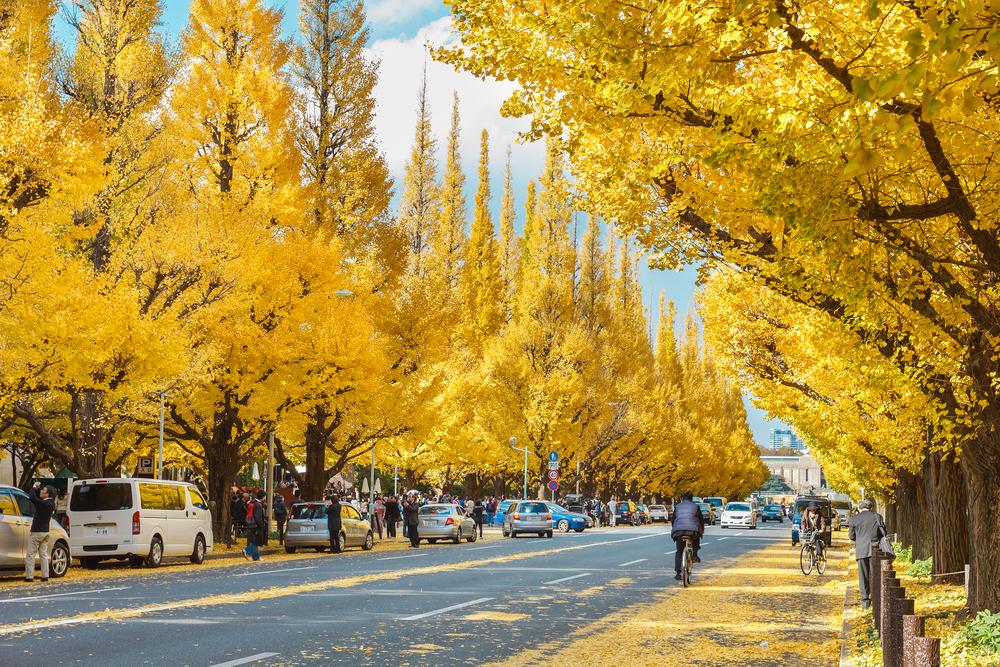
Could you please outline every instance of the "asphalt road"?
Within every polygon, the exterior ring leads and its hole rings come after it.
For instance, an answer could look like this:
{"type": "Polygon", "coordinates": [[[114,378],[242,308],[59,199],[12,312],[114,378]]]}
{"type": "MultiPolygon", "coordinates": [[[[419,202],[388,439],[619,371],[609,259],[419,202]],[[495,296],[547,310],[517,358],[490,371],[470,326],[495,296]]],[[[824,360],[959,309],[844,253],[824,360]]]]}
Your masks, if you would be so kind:
{"type": "MultiPolygon", "coordinates": [[[[567,634],[607,614],[644,601],[666,587],[684,593],[673,577],[673,546],[667,526],[589,530],[546,538],[503,539],[497,532],[476,543],[425,545],[420,548],[345,557],[323,555],[300,561],[250,564],[238,559],[229,567],[190,572],[149,571],[148,576],[60,583],[46,588],[0,591],[0,663],[5,667],[40,664],[126,666],[151,664],[214,667],[246,665],[471,665],[501,659],[567,634]]],[[[694,581],[726,566],[743,554],[790,538],[788,523],[763,525],[756,530],[708,529],[694,581]]]]}

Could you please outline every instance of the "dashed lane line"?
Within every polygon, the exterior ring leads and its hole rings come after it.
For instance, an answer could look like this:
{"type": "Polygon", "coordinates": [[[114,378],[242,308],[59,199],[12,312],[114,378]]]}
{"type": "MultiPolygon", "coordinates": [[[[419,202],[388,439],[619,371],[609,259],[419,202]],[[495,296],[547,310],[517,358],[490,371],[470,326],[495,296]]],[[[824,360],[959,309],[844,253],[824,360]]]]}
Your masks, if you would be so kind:
{"type": "Polygon", "coordinates": [[[649,559],[643,558],[639,559],[638,559],[619,564],[618,567],[624,567],[636,564],[647,561],[649,559]]]}
{"type": "Polygon", "coordinates": [[[573,575],[550,581],[544,582],[543,581],[543,585],[553,585],[588,576],[590,576],[591,572],[585,572],[579,574],[573,575]]]}
{"type": "Polygon", "coordinates": [[[485,597],[476,599],[466,602],[453,605],[443,608],[419,614],[403,617],[399,620],[410,621],[414,621],[446,613],[478,604],[494,599],[490,597],[485,597]]]}
{"type": "Polygon", "coordinates": [[[249,656],[211,665],[210,667],[235,667],[252,663],[279,655],[277,652],[266,652],[249,656]]]}

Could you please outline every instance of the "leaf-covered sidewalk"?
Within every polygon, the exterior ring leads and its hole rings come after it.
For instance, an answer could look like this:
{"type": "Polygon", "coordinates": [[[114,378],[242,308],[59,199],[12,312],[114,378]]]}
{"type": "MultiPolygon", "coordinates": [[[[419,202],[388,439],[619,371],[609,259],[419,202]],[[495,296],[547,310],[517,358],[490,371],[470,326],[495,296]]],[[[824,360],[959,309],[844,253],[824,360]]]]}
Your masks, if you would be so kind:
{"type": "Polygon", "coordinates": [[[706,558],[689,589],[671,585],[663,593],[655,594],[649,603],[623,610],[531,651],[520,653],[498,665],[536,665],[578,667],[582,665],[657,666],[672,665],[725,666],[824,667],[838,665],[844,591],[843,547],[830,552],[831,562],[824,576],[803,576],[799,568],[798,550],[784,543],[759,550],[740,558],[713,564],[706,558]]]}

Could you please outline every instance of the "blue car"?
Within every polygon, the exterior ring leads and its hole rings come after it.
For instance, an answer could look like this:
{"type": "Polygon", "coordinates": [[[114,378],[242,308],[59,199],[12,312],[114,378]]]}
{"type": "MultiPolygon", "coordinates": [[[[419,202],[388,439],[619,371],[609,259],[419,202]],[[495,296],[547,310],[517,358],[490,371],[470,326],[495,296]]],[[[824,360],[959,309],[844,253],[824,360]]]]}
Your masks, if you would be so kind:
{"type": "Polygon", "coordinates": [[[578,513],[572,512],[554,502],[545,502],[552,514],[553,525],[555,529],[565,533],[570,531],[571,529],[578,533],[583,531],[590,526],[590,519],[585,515],[578,513]]]}
{"type": "Polygon", "coordinates": [[[499,503],[492,525],[502,526],[507,512],[514,501],[510,500],[504,500],[499,503]]]}

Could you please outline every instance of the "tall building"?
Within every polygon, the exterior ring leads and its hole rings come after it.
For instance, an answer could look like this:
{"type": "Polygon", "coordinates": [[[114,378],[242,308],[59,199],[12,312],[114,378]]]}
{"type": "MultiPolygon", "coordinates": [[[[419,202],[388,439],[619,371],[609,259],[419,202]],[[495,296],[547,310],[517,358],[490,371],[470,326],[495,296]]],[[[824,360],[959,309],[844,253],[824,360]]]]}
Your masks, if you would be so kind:
{"type": "Polygon", "coordinates": [[[793,430],[789,429],[771,429],[770,442],[770,449],[790,448],[799,452],[804,452],[808,449],[805,444],[793,430]]]}

